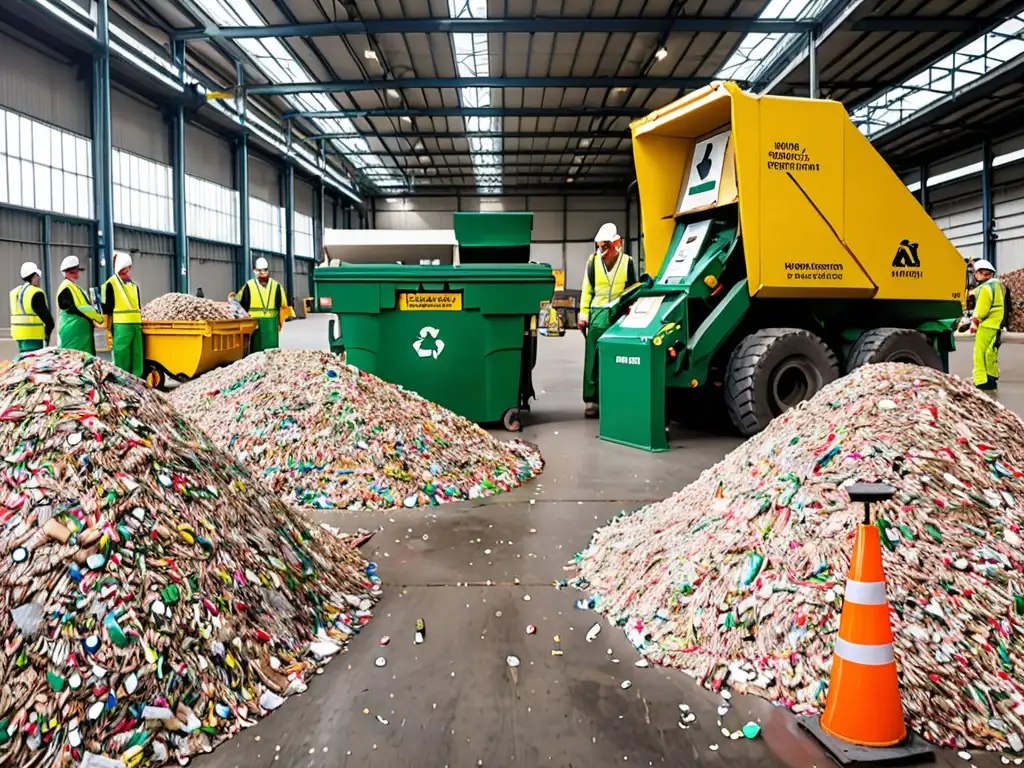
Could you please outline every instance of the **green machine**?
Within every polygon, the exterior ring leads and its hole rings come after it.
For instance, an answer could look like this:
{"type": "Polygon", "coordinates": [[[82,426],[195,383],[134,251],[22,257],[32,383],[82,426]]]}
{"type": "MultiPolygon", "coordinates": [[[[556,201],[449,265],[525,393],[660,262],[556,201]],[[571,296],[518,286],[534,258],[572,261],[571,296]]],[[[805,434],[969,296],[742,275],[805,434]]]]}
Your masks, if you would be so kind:
{"type": "Polygon", "coordinates": [[[665,434],[667,393],[669,389],[692,389],[707,380],[712,359],[719,347],[722,334],[728,335],[740,325],[751,303],[745,278],[735,282],[726,293],[720,279],[738,242],[735,219],[709,216],[677,224],[670,248],[671,257],[665,260],[655,280],[648,278],[622,295],[612,310],[614,324],[599,340],[600,438],[652,451],[669,450],[665,434]],[[604,393],[626,393],[624,407],[605,403],[604,393]]]}

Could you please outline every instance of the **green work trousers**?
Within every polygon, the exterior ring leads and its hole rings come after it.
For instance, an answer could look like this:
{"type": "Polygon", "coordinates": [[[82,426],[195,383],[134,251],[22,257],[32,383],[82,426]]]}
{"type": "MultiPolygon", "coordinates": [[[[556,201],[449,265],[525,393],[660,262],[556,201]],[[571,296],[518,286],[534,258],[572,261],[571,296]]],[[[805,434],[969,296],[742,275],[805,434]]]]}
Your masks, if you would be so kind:
{"type": "Polygon", "coordinates": [[[141,324],[114,324],[112,330],[113,341],[112,346],[113,360],[114,364],[129,373],[139,378],[143,376],[144,367],[143,360],[144,354],[142,328],[141,324]]]}
{"type": "Polygon", "coordinates": [[[611,326],[611,317],[609,308],[592,308],[589,315],[589,322],[587,327],[583,382],[583,399],[585,403],[597,404],[599,400],[598,380],[599,376],[598,342],[601,337],[611,326]]]}
{"type": "Polygon", "coordinates": [[[279,324],[278,317],[274,317],[258,319],[258,325],[252,336],[251,345],[251,352],[255,353],[265,350],[278,348],[279,344],[279,324]]]}
{"type": "Polygon", "coordinates": [[[91,355],[95,355],[94,325],[90,320],[63,310],[60,317],[60,323],[59,338],[60,348],[75,350],[91,355]]]}
{"type": "Polygon", "coordinates": [[[30,340],[26,341],[17,341],[19,354],[40,350],[44,347],[44,340],[30,340]]]}
{"type": "Polygon", "coordinates": [[[977,329],[974,343],[973,366],[973,380],[976,385],[985,389],[996,389],[998,385],[999,370],[998,361],[999,350],[997,344],[999,330],[982,326],[977,329]]]}

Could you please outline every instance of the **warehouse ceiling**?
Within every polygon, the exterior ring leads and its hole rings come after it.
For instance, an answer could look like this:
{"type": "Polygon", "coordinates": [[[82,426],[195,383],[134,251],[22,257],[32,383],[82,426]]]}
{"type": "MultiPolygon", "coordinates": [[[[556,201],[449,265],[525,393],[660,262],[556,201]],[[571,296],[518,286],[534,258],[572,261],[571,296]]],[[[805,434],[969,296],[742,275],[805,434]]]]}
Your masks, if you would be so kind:
{"type": "MultiPolygon", "coordinates": [[[[624,190],[633,177],[628,122],[716,79],[735,79],[754,91],[807,96],[809,87],[808,42],[814,34],[820,94],[845,102],[864,132],[893,149],[919,154],[929,135],[918,116],[953,101],[958,109],[979,102],[996,111],[998,99],[1013,92],[1021,99],[1019,70],[1024,23],[1011,17],[1024,11],[1022,0],[117,0],[111,0],[116,15],[163,44],[176,37],[186,42],[187,63],[207,88],[233,92],[235,110],[244,91],[247,108],[287,115],[294,141],[305,141],[347,168],[372,195],[465,191],[624,190]]],[[[958,132],[958,112],[948,112],[948,131],[958,132]]]]}

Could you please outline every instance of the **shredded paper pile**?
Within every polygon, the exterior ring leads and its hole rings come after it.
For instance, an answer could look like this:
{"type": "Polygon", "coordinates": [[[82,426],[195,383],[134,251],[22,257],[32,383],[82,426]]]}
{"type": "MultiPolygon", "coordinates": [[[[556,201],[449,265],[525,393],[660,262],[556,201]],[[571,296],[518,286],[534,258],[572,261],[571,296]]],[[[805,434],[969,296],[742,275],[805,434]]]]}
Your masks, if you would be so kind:
{"type": "Polygon", "coordinates": [[[99,360],[68,351],[47,350],[28,355],[0,372],[0,544],[5,562],[0,574],[0,619],[6,648],[0,658],[0,766],[76,766],[88,753],[120,760],[126,765],[184,763],[277,707],[369,619],[375,592],[359,554],[261,490],[248,474],[142,382],[99,360]]]}
{"type": "Polygon", "coordinates": [[[611,521],[576,559],[581,573],[575,584],[594,594],[588,603],[622,625],[633,644],[653,661],[685,669],[714,691],[726,684],[809,714],[824,706],[856,525],[863,519],[863,506],[851,504],[843,486],[856,481],[883,481],[898,489],[895,498],[877,508],[904,708],[910,724],[932,742],[949,746],[1024,749],[1024,554],[1020,528],[1024,519],[1024,422],[962,381],[933,370],[898,364],[866,366],[832,384],[807,403],[783,415],[673,497],[611,521]]]}
{"type": "Polygon", "coordinates": [[[543,461],[535,449],[522,442],[499,442],[475,424],[419,396],[341,362],[340,357],[326,352],[274,350],[254,355],[188,383],[174,392],[172,399],[179,409],[189,414],[214,441],[234,453],[281,498],[290,503],[316,508],[381,509],[423,506],[483,497],[518,486],[541,471],[543,461]]]}
{"type": "Polygon", "coordinates": [[[212,321],[237,319],[245,314],[240,305],[235,310],[230,302],[219,302],[182,293],[166,293],[146,304],[142,309],[142,317],[144,321],[212,321]]]}

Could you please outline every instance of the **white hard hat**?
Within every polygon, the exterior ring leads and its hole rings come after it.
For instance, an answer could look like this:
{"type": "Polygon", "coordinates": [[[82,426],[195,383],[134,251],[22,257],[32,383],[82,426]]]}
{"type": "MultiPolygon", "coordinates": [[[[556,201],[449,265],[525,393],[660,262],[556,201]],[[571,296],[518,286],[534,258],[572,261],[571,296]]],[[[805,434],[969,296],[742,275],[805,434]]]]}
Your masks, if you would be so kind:
{"type": "Polygon", "coordinates": [[[594,239],[595,242],[610,242],[622,239],[621,238],[614,223],[606,223],[599,229],[594,239]]]}
{"type": "Polygon", "coordinates": [[[20,272],[21,279],[29,279],[37,274],[41,276],[41,272],[38,266],[33,262],[26,262],[21,265],[20,272]]]}
{"type": "Polygon", "coordinates": [[[123,269],[132,267],[133,263],[130,253],[125,252],[117,251],[114,256],[114,273],[120,273],[123,269]]]}
{"type": "Polygon", "coordinates": [[[60,266],[60,272],[66,272],[71,270],[80,268],[80,262],[78,256],[72,255],[63,259],[60,266]]]}
{"type": "Polygon", "coordinates": [[[259,271],[269,271],[269,264],[266,258],[262,257],[258,257],[255,263],[255,269],[259,271]]]}
{"type": "Polygon", "coordinates": [[[973,263],[973,271],[986,270],[995,273],[996,269],[992,263],[984,259],[980,259],[973,263]]]}

